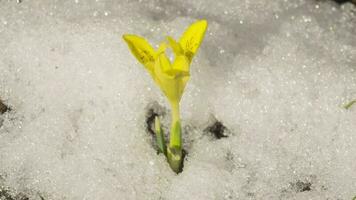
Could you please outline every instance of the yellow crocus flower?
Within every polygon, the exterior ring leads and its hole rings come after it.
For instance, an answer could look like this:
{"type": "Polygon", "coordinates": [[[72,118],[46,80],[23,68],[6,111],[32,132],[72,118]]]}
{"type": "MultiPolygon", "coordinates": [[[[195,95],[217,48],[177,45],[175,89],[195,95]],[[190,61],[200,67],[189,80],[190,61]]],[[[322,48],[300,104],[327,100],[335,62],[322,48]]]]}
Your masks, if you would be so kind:
{"type": "Polygon", "coordinates": [[[168,160],[173,170],[177,173],[182,162],[181,130],[180,123],[179,105],[184,89],[190,77],[190,64],[194,55],[196,54],[205,34],[207,27],[207,20],[199,20],[188,27],[178,42],[171,37],[167,36],[167,41],[161,43],[158,49],[156,50],[142,37],[136,35],[126,34],[122,36],[128,45],[132,53],[140,63],[142,63],[150,74],[155,82],[163,92],[167,98],[172,108],[172,126],[170,136],[170,142],[167,151],[168,160]],[[172,48],[175,57],[172,63],[166,55],[167,48],[172,48]]]}

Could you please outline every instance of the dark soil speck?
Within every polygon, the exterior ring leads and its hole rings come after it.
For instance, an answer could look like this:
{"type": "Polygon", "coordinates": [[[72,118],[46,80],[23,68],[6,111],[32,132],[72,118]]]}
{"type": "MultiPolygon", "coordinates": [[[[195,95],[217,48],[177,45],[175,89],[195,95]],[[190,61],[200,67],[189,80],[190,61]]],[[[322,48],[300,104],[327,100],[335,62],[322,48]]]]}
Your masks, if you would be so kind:
{"type": "Polygon", "coordinates": [[[205,130],[207,132],[212,134],[216,139],[220,139],[228,137],[229,136],[225,134],[225,133],[227,129],[220,121],[214,121],[212,125],[208,126],[205,130]]]}
{"type": "Polygon", "coordinates": [[[292,184],[292,185],[296,192],[306,192],[311,190],[312,183],[307,181],[302,181],[298,180],[297,182],[292,184]]]}
{"type": "Polygon", "coordinates": [[[11,108],[4,104],[3,101],[0,100],[0,114],[4,114],[6,112],[11,111],[11,108]]]}

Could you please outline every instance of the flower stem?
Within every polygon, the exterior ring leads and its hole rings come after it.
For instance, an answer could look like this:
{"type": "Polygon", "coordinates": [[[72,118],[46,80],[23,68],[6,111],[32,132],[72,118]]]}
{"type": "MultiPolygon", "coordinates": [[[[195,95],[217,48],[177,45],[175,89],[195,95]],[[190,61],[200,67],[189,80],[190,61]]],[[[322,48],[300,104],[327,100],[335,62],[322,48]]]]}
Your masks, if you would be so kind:
{"type": "Polygon", "coordinates": [[[182,140],[181,131],[180,116],[179,103],[177,102],[171,102],[172,112],[172,122],[170,135],[170,139],[169,146],[167,149],[167,155],[168,161],[171,167],[174,172],[178,173],[181,171],[182,161],[182,140]]]}
{"type": "Polygon", "coordinates": [[[172,121],[171,126],[170,141],[169,146],[172,147],[174,146],[175,147],[181,148],[181,136],[180,117],[180,112],[179,103],[177,103],[173,102],[172,104],[171,102],[172,112],[172,121]]]}

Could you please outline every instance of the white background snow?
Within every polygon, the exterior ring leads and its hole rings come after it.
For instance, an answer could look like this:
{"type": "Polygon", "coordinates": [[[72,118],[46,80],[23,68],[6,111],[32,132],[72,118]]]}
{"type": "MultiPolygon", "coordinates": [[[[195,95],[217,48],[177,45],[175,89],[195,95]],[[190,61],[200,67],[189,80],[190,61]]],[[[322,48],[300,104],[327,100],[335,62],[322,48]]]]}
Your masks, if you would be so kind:
{"type": "Polygon", "coordinates": [[[166,200],[185,199],[219,200],[224,199],[283,199],[348,200],[356,196],[356,107],[347,110],[342,107],[356,97],[356,7],[349,3],[340,6],[331,2],[307,0],[257,0],[198,0],[194,1],[142,0],[64,0],[23,0],[20,4],[16,1],[0,0],[0,97],[12,110],[0,116],[0,188],[14,197],[21,194],[31,199],[59,200],[158,199],[166,200]],[[183,172],[178,175],[173,173],[162,155],[157,155],[152,146],[152,138],[147,132],[145,122],[149,108],[161,109],[164,126],[169,127],[169,107],[164,97],[144,69],[130,53],[121,37],[125,32],[141,35],[156,45],[169,34],[177,38],[189,24],[200,18],[208,19],[209,26],[205,39],[191,66],[191,78],[181,102],[185,144],[188,153],[183,172]],[[220,121],[226,128],[227,138],[216,139],[206,130],[215,120],[220,121]]]}

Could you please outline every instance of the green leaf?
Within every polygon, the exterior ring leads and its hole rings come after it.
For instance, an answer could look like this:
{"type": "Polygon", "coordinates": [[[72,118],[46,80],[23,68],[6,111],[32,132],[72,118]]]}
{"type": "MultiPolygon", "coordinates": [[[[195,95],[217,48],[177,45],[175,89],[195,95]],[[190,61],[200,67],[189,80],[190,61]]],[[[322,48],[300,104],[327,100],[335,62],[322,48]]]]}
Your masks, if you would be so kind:
{"type": "Polygon", "coordinates": [[[160,121],[158,116],[156,116],[155,119],[155,131],[157,143],[158,148],[160,153],[163,153],[166,157],[167,155],[167,150],[165,140],[164,138],[164,134],[160,124],[160,121]]]}
{"type": "Polygon", "coordinates": [[[356,104],[356,100],[354,100],[350,102],[344,106],[345,109],[349,109],[355,102],[356,104]]]}

